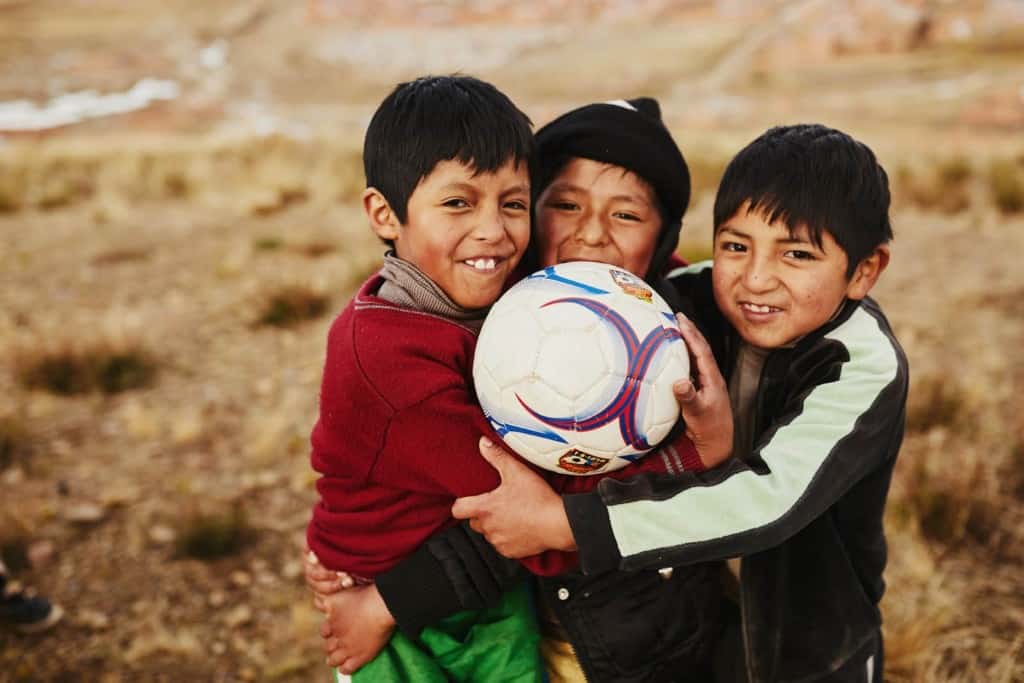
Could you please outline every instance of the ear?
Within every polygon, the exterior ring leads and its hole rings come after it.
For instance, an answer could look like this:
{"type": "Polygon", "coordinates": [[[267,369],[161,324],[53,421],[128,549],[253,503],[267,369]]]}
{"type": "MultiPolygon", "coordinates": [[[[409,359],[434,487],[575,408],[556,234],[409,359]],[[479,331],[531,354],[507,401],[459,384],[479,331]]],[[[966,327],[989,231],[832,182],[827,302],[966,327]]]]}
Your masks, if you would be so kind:
{"type": "Polygon", "coordinates": [[[371,187],[365,190],[362,195],[362,204],[372,229],[381,239],[395,241],[399,236],[399,229],[401,225],[386,199],[380,191],[375,188],[371,187]]]}
{"type": "Polygon", "coordinates": [[[888,244],[881,244],[858,264],[850,280],[847,290],[847,298],[855,300],[863,299],[867,295],[889,263],[891,252],[888,244]]]}

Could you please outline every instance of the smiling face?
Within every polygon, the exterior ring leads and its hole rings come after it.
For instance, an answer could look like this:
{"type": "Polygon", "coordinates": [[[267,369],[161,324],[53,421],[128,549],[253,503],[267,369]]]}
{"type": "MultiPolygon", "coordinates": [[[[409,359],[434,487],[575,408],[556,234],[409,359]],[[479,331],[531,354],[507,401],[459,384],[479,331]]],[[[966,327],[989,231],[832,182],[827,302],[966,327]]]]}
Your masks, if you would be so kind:
{"type": "Polygon", "coordinates": [[[866,295],[888,262],[888,247],[883,245],[858,265],[852,276],[847,278],[847,256],[827,231],[822,231],[822,245],[817,247],[811,240],[804,226],[792,234],[784,222],[767,223],[760,213],[750,213],[744,204],[738,213],[718,227],[715,236],[712,278],[715,299],[718,307],[747,343],[765,349],[777,348],[792,343],[829,321],[846,299],[861,299],[866,295]]]}
{"type": "Polygon", "coordinates": [[[662,221],[654,193],[650,186],[637,175],[620,167],[582,158],[571,159],[540,196],[536,210],[537,226],[536,238],[541,267],[568,261],[588,260],[619,266],[641,277],[646,276],[661,228],[662,221]]]}
{"type": "Polygon", "coordinates": [[[474,169],[456,160],[440,161],[416,186],[407,204],[407,219],[404,225],[398,222],[383,196],[375,188],[369,188],[363,195],[364,206],[373,228],[380,237],[393,241],[397,256],[415,265],[444,291],[457,304],[466,308],[481,308],[491,305],[500,295],[505,280],[520,260],[528,242],[530,229],[529,173],[525,164],[516,165],[511,161],[492,173],[476,173],[474,169]]]}

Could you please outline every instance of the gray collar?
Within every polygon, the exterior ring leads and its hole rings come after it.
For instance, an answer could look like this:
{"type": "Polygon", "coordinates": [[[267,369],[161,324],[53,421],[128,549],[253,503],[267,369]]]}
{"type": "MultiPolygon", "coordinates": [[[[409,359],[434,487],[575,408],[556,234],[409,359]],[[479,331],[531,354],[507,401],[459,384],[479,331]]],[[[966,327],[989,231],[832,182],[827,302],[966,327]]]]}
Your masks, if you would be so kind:
{"type": "Polygon", "coordinates": [[[396,256],[392,250],[384,256],[384,264],[379,274],[385,279],[377,293],[378,297],[404,308],[428,313],[451,320],[475,332],[479,331],[487,312],[488,308],[469,309],[459,306],[434,282],[416,266],[396,256]]]}

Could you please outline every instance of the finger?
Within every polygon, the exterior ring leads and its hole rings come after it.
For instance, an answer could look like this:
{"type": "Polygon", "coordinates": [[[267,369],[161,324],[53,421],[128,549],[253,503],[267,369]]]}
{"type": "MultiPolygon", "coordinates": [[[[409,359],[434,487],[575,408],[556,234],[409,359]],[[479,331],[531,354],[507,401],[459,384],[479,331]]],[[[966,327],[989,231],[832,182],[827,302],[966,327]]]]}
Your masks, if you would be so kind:
{"type": "Polygon", "coordinates": [[[511,462],[515,463],[515,459],[510,456],[510,454],[488,436],[481,436],[479,443],[479,450],[484,459],[495,468],[499,472],[499,476],[503,478],[508,465],[511,462]]]}
{"type": "Polygon", "coordinates": [[[334,594],[342,590],[344,588],[336,578],[332,580],[322,581],[317,581],[307,580],[307,587],[311,589],[314,593],[325,596],[334,594]]]}
{"type": "Polygon", "coordinates": [[[326,661],[328,665],[338,667],[341,672],[347,674],[351,674],[355,670],[343,670],[343,663],[350,658],[348,654],[340,649],[327,654],[326,661]]]}
{"type": "Polygon", "coordinates": [[[321,624],[320,629],[320,635],[325,639],[329,638],[333,636],[333,628],[329,620],[325,619],[321,624]]]}
{"type": "Polygon", "coordinates": [[[478,494],[480,495],[462,497],[457,499],[453,505],[452,510],[452,516],[457,519],[474,519],[480,515],[486,508],[486,500],[490,493],[478,494]]]}
{"type": "Polygon", "coordinates": [[[313,604],[314,608],[321,612],[327,613],[327,607],[322,595],[318,593],[314,593],[313,598],[313,604]]]}
{"type": "Polygon", "coordinates": [[[305,581],[308,587],[314,591],[328,594],[337,591],[337,578],[335,574],[321,565],[314,554],[311,552],[303,556],[303,565],[305,581]]]}
{"type": "Polygon", "coordinates": [[[338,638],[330,637],[332,638],[327,638],[322,641],[322,649],[327,656],[340,650],[341,643],[338,638]]]}
{"type": "Polygon", "coordinates": [[[329,581],[337,579],[337,574],[326,568],[318,564],[316,565],[311,565],[306,572],[307,577],[315,581],[329,581]]]}
{"type": "Polygon", "coordinates": [[[504,481],[513,476],[535,476],[533,471],[520,459],[500,443],[494,441],[486,436],[480,438],[480,453],[499,473],[500,478],[504,481]]]}
{"type": "Polygon", "coordinates": [[[340,672],[346,675],[353,675],[359,667],[356,658],[350,657],[337,665],[340,672]]]}
{"type": "Polygon", "coordinates": [[[469,522],[470,528],[474,531],[481,535],[485,535],[484,526],[480,518],[472,518],[469,522]]]}
{"type": "Polygon", "coordinates": [[[686,342],[690,353],[694,360],[698,380],[701,386],[706,386],[710,383],[721,378],[710,347],[706,340],[694,324],[681,314],[676,315],[680,331],[686,342]]]}
{"type": "Polygon", "coordinates": [[[698,395],[692,381],[688,379],[680,379],[673,384],[673,392],[678,402],[683,406],[691,403],[696,400],[698,395]]]}
{"type": "Polygon", "coordinates": [[[353,577],[349,574],[339,570],[336,574],[338,582],[340,588],[345,589],[351,588],[355,585],[355,581],[353,577]]]}
{"type": "Polygon", "coordinates": [[[321,567],[318,556],[311,550],[307,546],[307,551],[303,558],[304,565],[308,571],[316,568],[321,567]]]}

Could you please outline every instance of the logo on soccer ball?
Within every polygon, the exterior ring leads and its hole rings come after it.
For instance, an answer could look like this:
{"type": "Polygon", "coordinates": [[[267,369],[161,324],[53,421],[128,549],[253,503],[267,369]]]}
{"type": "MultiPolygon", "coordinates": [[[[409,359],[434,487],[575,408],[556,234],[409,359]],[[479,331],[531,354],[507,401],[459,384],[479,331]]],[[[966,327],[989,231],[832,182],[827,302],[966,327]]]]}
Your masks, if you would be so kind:
{"type": "Polygon", "coordinates": [[[620,270],[610,269],[610,273],[613,280],[620,288],[623,292],[640,300],[650,303],[652,302],[652,290],[648,287],[642,281],[631,274],[620,270]]]}
{"type": "Polygon", "coordinates": [[[609,461],[609,459],[596,456],[585,453],[577,449],[574,449],[567,452],[560,457],[558,461],[558,467],[572,474],[588,474],[604,467],[609,461]]]}

